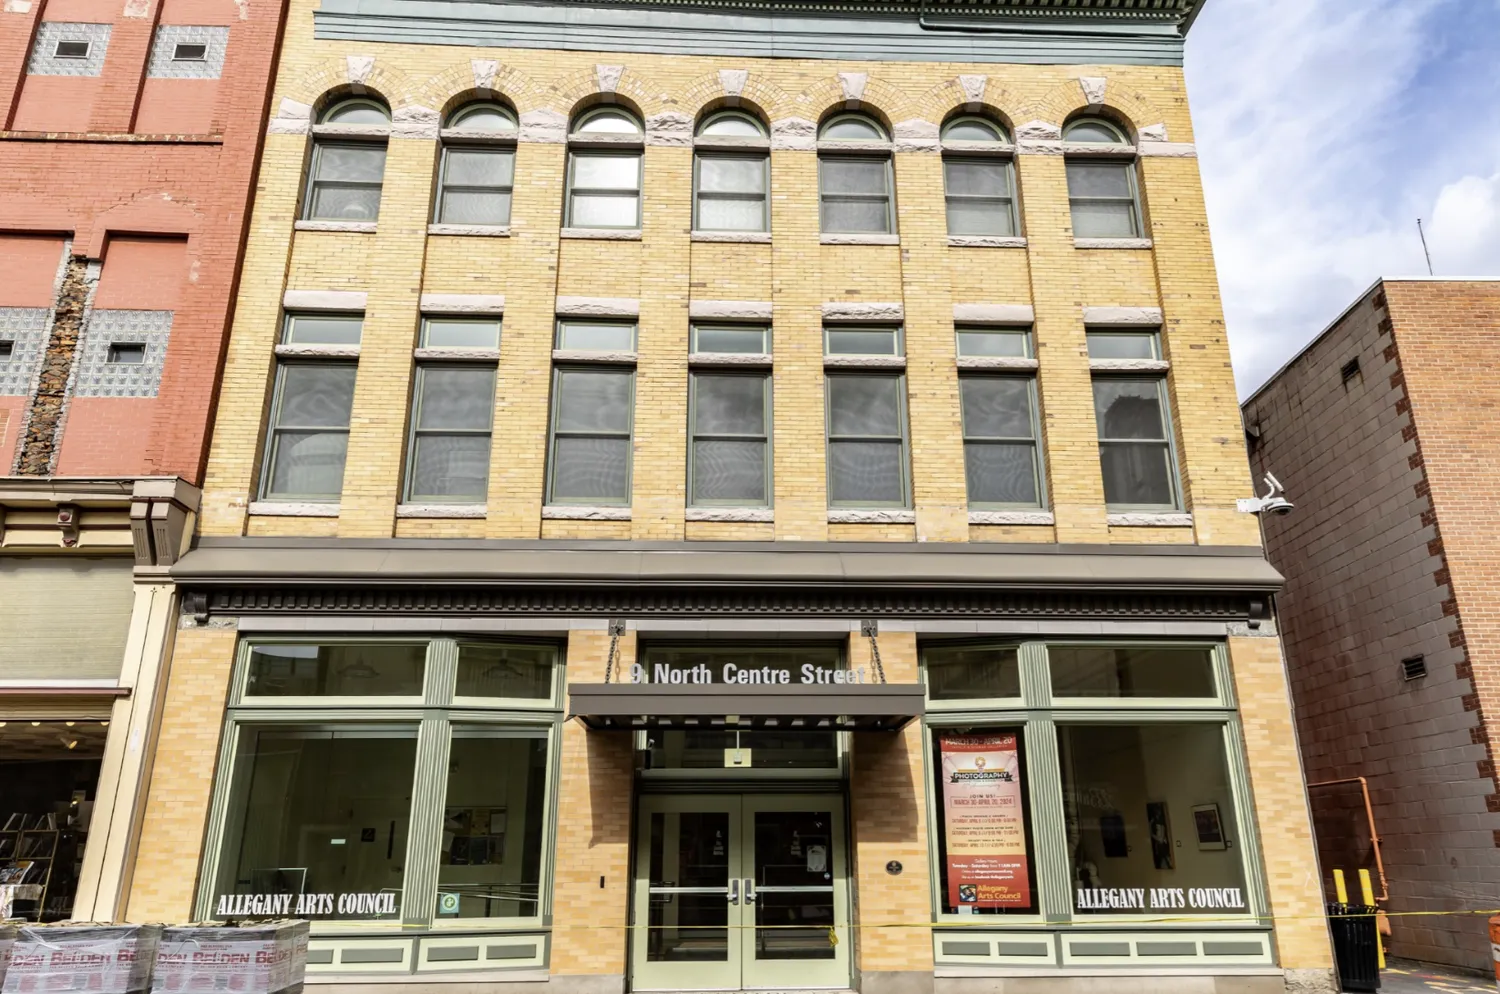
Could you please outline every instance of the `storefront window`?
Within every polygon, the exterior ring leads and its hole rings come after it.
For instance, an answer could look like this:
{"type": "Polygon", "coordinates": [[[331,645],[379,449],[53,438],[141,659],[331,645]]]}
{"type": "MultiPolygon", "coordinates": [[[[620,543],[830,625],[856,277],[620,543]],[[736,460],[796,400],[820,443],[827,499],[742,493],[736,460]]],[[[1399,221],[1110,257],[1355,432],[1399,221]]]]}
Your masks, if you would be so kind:
{"type": "Polygon", "coordinates": [[[437,640],[419,642],[299,643],[265,640],[243,646],[239,689],[229,705],[230,753],[221,765],[228,776],[214,787],[217,818],[211,823],[197,914],[204,919],[299,917],[318,922],[363,922],[403,930],[483,920],[535,926],[547,913],[553,750],[561,713],[555,689],[558,646],[543,643],[437,640]]]}
{"type": "Polygon", "coordinates": [[[221,917],[296,917],[314,920],[394,920],[400,915],[417,739],[414,725],[351,729],[242,727],[237,761],[238,799],[232,806],[214,911],[221,917]]]}
{"type": "Polygon", "coordinates": [[[532,917],[538,915],[548,736],[542,731],[455,727],[451,741],[439,869],[438,917],[493,918],[532,917]]]}
{"type": "Polygon", "coordinates": [[[929,698],[935,701],[977,699],[1019,698],[1021,694],[1017,646],[938,646],[927,650],[926,657],[929,698]]]}
{"type": "Polygon", "coordinates": [[[1053,697],[1108,698],[1213,698],[1215,694],[1211,651],[1200,647],[1121,647],[1071,645],[1048,647],[1053,697]]]}
{"type": "Polygon", "coordinates": [[[1058,740],[1067,837],[1077,914],[1159,913],[1220,915],[1248,912],[1243,862],[1235,828],[1235,806],[1228,774],[1223,725],[1172,722],[1156,724],[1059,724],[1058,740]]]}
{"type": "Polygon", "coordinates": [[[936,830],[941,888],[939,903],[945,913],[990,915],[1032,913],[1036,910],[1034,871],[1028,812],[1029,807],[1023,750],[1024,732],[1018,727],[938,731],[933,732],[933,749],[937,760],[938,786],[936,830]]]}
{"type": "Polygon", "coordinates": [[[309,697],[422,696],[426,645],[374,644],[313,645],[279,644],[256,646],[251,648],[245,694],[258,697],[309,697]]]}

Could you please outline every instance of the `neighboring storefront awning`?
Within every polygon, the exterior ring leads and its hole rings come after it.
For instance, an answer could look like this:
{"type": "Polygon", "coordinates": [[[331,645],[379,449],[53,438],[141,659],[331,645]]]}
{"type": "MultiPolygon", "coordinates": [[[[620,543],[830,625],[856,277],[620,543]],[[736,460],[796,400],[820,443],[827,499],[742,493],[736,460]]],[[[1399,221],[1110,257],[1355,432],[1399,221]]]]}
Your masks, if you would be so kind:
{"type": "Polygon", "coordinates": [[[569,715],[595,730],[628,730],[655,728],[724,730],[895,731],[924,714],[924,693],[921,684],[763,685],[727,686],[723,684],[685,685],[611,683],[571,685],[569,715]]]}

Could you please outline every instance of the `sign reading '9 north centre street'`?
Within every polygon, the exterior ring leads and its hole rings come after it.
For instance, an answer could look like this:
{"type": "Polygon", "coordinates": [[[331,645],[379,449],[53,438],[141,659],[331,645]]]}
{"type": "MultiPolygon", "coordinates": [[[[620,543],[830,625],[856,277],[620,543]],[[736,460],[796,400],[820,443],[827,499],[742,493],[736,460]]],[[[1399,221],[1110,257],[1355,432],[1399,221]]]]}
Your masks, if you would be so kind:
{"type": "Polygon", "coordinates": [[[731,662],[716,669],[705,664],[684,668],[658,663],[649,670],[643,664],[634,664],[630,669],[630,682],[634,684],[718,685],[732,686],[801,684],[806,685],[854,685],[871,683],[864,667],[841,669],[804,664],[796,671],[787,668],[766,666],[756,668],[742,667],[731,662]]]}

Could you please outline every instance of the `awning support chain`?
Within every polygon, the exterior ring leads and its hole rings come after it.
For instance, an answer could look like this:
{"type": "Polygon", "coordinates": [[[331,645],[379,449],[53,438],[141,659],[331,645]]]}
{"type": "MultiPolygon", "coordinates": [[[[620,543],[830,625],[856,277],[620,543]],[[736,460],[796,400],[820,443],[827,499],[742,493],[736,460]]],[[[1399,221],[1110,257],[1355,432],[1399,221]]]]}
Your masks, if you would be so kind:
{"type": "Polygon", "coordinates": [[[625,619],[610,619],[608,623],[608,630],[610,639],[604,683],[609,684],[612,680],[612,674],[620,637],[624,634],[626,625],[625,619]]]}
{"type": "Polygon", "coordinates": [[[863,619],[861,623],[861,635],[869,640],[873,663],[876,674],[881,684],[887,683],[878,645],[878,619],[863,619]]]}

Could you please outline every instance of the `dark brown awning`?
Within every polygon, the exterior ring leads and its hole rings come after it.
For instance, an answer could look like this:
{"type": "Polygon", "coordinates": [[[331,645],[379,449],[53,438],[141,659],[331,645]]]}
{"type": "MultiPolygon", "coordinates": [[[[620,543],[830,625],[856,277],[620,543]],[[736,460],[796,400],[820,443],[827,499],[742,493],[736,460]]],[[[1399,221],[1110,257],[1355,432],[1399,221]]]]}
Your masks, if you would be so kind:
{"type": "Polygon", "coordinates": [[[577,718],[592,729],[625,731],[652,728],[691,729],[895,731],[924,714],[924,692],[921,684],[769,685],[676,685],[611,683],[570,685],[569,718],[577,718]]]}

